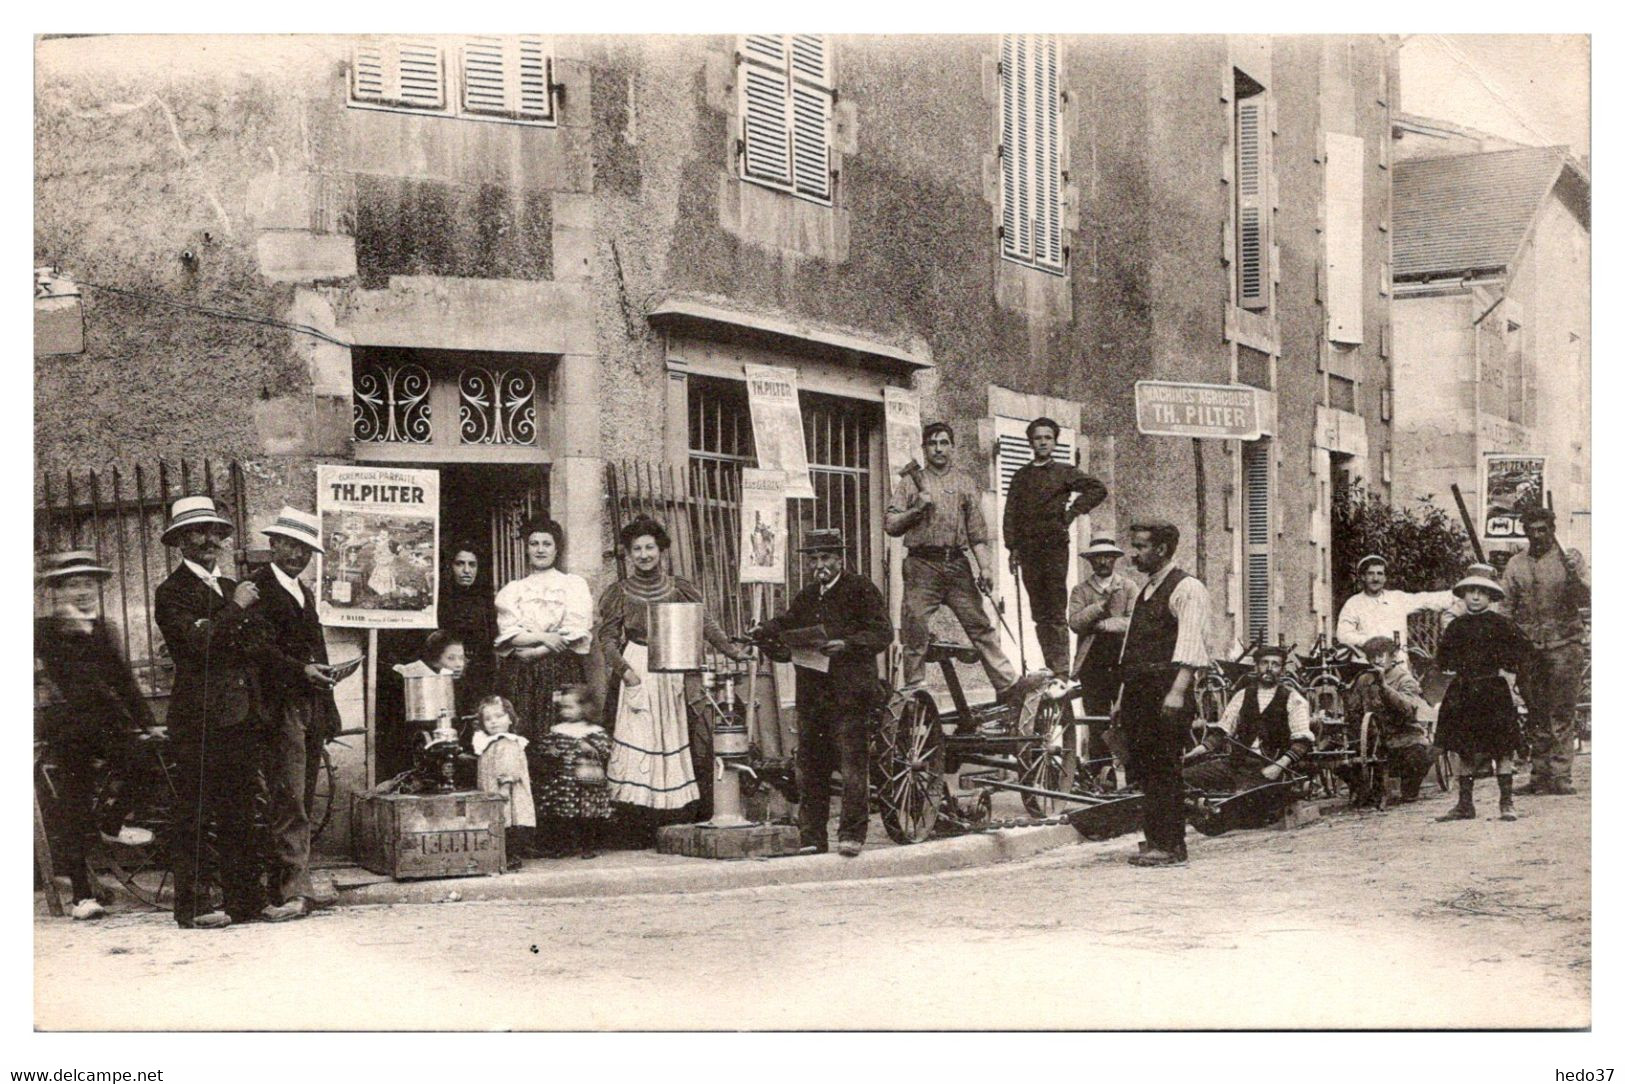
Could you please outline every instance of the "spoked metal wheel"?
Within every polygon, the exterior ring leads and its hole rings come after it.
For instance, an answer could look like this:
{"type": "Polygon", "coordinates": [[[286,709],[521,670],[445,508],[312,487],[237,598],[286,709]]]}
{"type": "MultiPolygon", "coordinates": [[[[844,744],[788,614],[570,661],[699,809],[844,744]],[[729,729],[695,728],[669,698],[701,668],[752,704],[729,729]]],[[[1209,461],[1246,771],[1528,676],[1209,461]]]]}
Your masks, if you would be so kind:
{"type": "Polygon", "coordinates": [[[127,785],[134,786],[129,823],[153,832],[153,842],[137,847],[103,843],[99,845],[98,857],[101,865],[131,897],[151,907],[167,910],[173,906],[173,882],[169,862],[169,848],[174,834],[173,818],[176,802],[174,767],[161,745],[148,746],[152,755],[141,758],[141,772],[127,785]]]}
{"type": "Polygon", "coordinates": [[[1374,713],[1367,712],[1362,718],[1358,735],[1358,779],[1361,793],[1377,810],[1385,809],[1387,804],[1387,792],[1379,725],[1374,713]]]}
{"type": "MultiPolygon", "coordinates": [[[[1019,766],[1018,782],[1026,786],[1065,793],[1071,793],[1077,778],[1078,765],[1074,741],[1075,728],[1062,700],[1043,700],[1036,710],[1033,722],[1034,734],[1042,740],[1023,746],[1016,755],[1019,766]]],[[[1063,801],[1024,793],[1021,800],[1029,815],[1036,817],[1054,816],[1071,805],[1063,801]]]]}
{"type": "Polygon", "coordinates": [[[328,748],[324,745],[321,750],[316,782],[310,815],[312,845],[319,838],[331,819],[334,800],[337,792],[336,772],[328,748]]]}
{"type": "Polygon", "coordinates": [[[1453,787],[1456,774],[1456,766],[1454,755],[1441,749],[1437,755],[1434,767],[1434,775],[1441,792],[1448,793],[1453,787]]]}
{"type": "Polygon", "coordinates": [[[929,837],[937,821],[939,807],[945,795],[945,742],[936,706],[928,694],[918,690],[912,696],[894,698],[880,711],[871,773],[884,829],[890,838],[901,845],[920,842],[929,837]]]}

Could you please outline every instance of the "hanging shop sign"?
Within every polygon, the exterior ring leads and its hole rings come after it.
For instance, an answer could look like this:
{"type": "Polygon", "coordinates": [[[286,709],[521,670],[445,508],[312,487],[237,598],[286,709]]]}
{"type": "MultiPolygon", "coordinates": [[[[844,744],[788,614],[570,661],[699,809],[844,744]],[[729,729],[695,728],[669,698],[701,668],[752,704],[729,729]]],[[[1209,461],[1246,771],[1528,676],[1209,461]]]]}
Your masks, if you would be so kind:
{"type": "Polygon", "coordinates": [[[787,518],[784,473],[777,471],[743,468],[741,474],[741,498],[740,583],[785,584],[787,576],[787,518]]]}
{"type": "Polygon", "coordinates": [[[318,465],[318,511],[325,554],[318,557],[318,613],[323,625],[358,628],[437,628],[439,472],[374,466],[318,465]]]}
{"type": "Polygon", "coordinates": [[[1522,539],[1527,538],[1523,523],[1523,514],[1545,506],[1545,456],[1516,454],[1486,454],[1483,458],[1481,486],[1483,535],[1485,539],[1522,539]]]}
{"type": "Polygon", "coordinates": [[[785,477],[785,495],[792,498],[813,499],[816,495],[811,483],[798,391],[797,373],[793,368],[753,365],[744,365],[757,462],[760,469],[782,471],[785,477]]]}
{"type": "Polygon", "coordinates": [[[1138,431],[1143,434],[1251,441],[1259,439],[1263,431],[1262,390],[1244,385],[1222,385],[1153,381],[1136,381],[1135,392],[1138,431]]]}

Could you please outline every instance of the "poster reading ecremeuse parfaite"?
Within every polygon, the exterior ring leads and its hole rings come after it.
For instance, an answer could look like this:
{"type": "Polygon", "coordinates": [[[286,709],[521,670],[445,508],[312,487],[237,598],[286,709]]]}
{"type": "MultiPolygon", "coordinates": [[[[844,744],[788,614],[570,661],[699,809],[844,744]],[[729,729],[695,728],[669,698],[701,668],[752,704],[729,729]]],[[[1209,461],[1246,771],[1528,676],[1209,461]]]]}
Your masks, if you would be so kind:
{"type": "Polygon", "coordinates": [[[373,466],[318,465],[318,510],[325,553],[318,563],[318,614],[323,625],[358,628],[433,628],[437,626],[439,472],[434,470],[415,470],[373,466]]]}

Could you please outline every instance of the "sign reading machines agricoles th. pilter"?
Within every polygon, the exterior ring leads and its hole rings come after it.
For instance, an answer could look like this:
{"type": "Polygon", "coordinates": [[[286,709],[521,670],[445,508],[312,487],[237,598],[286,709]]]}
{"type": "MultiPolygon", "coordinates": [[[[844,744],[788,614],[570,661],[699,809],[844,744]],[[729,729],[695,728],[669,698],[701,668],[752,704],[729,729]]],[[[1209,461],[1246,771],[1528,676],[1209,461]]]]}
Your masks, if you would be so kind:
{"type": "Polygon", "coordinates": [[[1262,433],[1260,390],[1244,385],[1216,385],[1138,380],[1135,386],[1138,431],[1143,434],[1215,439],[1258,440],[1262,433]]]}
{"type": "Polygon", "coordinates": [[[437,628],[439,471],[368,466],[318,465],[318,511],[325,554],[318,558],[318,614],[323,625],[359,628],[437,628]]]}

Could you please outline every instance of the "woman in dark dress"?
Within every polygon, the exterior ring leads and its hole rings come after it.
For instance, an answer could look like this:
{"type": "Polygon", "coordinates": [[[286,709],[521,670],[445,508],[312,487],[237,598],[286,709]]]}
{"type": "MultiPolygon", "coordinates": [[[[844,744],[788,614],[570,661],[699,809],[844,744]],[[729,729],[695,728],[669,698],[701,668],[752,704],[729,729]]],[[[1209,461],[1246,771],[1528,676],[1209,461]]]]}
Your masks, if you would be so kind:
{"type": "Polygon", "coordinates": [[[61,782],[58,807],[64,827],[59,869],[66,869],[72,881],[74,919],[90,919],[102,916],[86,863],[86,846],[92,832],[99,831],[104,840],[127,846],[143,846],[153,842],[150,830],[123,824],[130,802],[127,788],[112,787],[113,800],[97,811],[94,761],[106,760],[110,780],[127,780],[139,737],[158,735],[153,717],[100,611],[100,584],[113,574],[88,551],[74,551],[46,557],[40,579],[47,595],[47,612],[35,624],[36,679],[43,693],[39,735],[50,744],[61,782]]]}
{"type": "Polygon", "coordinates": [[[1438,821],[1473,820],[1476,816],[1473,798],[1475,775],[1495,773],[1500,791],[1500,820],[1516,820],[1512,794],[1513,757],[1520,740],[1518,713],[1503,671],[1517,672],[1531,645],[1511,619],[1490,609],[1491,603],[1504,597],[1504,591],[1494,579],[1481,575],[1470,575],[1456,584],[1452,591],[1464,602],[1468,612],[1450,622],[1440,640],[1436,658],[1441,669],[1455,673],[1439,709],[1435,744],[1461,757],[1458,804],[1438,821]]]}
{"type": "Polygon", "coordinates": [[[473,707],[495,691],[496,671],[495,639],[497,635],[496,609],[489,577],[473,544],[465,541],[455,544],[447,580],[443,585],[439,613],[439,628],[460,636],[465,652],[465,667],[459,685],[458,702],[473,707]]]}

